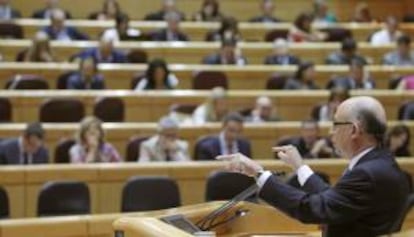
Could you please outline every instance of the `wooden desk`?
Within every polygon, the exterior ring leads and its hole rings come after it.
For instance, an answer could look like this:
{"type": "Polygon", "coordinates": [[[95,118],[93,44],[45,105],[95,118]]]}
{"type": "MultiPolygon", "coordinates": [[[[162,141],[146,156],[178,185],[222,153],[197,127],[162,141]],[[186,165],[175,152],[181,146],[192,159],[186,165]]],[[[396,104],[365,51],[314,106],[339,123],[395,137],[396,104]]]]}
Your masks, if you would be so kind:
{"type": "MultiPolygon", "coordinates": [[[[234,90],[261,90],[266,88],[266,83],[269,77],[275,73],[291,75],[296,71],[296,66],[279,66],[257,65],[250,65],[241,67],[234,65],[195,65],[173,64],[168,67],[178,77],[179,81],[178,89],[192,89],[192,79],[195,72],[200,71],[219,71],[225,73],[228,79],[229,89],[234,90]]],[[[49,85],[49,88],[56,88],[57,78],[61,74],[70,70],[75,70],[78,66],[77,64],[59,63],[20,63],[13,62],[9,63],[0,63],[0,88],[5,88],[7,81],[15,75],[20,74],[34,74],[44,77],[49,85]]],[[[143,64],[101,64],[99,67],[101,72],[104,76],[107,89],[131,89],[131,81],[134,76],[145,71],[147,66],[143,64]]],[[[410,67],[378,66],[367,66],[367,69],[375,80],[377,85],[377,89],[388,89],[389,79],[398,76],[414,74],[414,69],[410,67]]],[[[326,88],[328,82],[333,76],[347,75],[349,68],[346,66],[338,66],[316,65],[316,84],[322,89],[326,88]]]]}
{"type": "MultiPolygon", "coordinates": [[[[22,91],[9,90],[11,91],[1,91],[1,97],[7,97],[11,102],[13,110],[13,122],[22,122],[35,121],[39,119],[39,108],[46,99],[51,98],[75,98],[84,103],[87,115],[93,114],[93,109],[96,99],[102,97],[116,97],[122,99],[126,108],[125,117],[127,122],[155,122],[162,116],[168,114],[171,105],[177,103],[198,105],[204,102],[205,98],[209,96],[209,91],[183,91],[179,90],[169,91],[147,91],[143,92],[127,91],[113,91],[109,90],[101,91],[74,91],[70,90],[22,91]]],[[[270,97],[279,116],[286,121],[300,121],[309,118],[313,107],[327,101],[330,92],[324,90],[306,91],[228,91],[230,111],[236,111],[245,108],[249,108],[253,107],[256,99],[259,96],[265,95],[270,97]]],[[[381,101],[387,110],[387,115],[390,120],[397,119],[397,114],[399,106],[405,101],[413,99],[414,93],[397,91],[383,90],[372,90],[370,91],[353,91],[351,95],[367,95],[376,97],[381,101]]]]}
{"type": "MultiPolygon", "coordinates": [[[[168,63],[198,64],[202,62],[203,57],[215,52],[220,48],[220,43],[216,42],[125,42],[121,42],[115,45],[120,50],[127,52],[132,49],[140,49],[145,51],[148,55],[149,59],[154,58],[165,58],[168,63]]],[[[340,49],[340,43],[299,43],[290,45],[290,51],[305,61],[312,61],[317,64],[325,64],[326,57],[331,53],[340,49]]],[[[241,42],[238,45],[250,65],[259,64],[263,64],[265,57],[272,53],[273,47],[272,43],[258,42],[241,42]]],[[[53,41],[51,44],[54,52],[60,60],[67,60],[73,55],[86,48],[98,46],[96,41],[85,41],[65,42],[53,41]]],[[[382,64],[382,59],[385,54],[395,49],[395,44],[380,46],[373,46],[365,41],[358,44],[360,54],[372,60],[373,64],[382,64]]],[[[17,54],[21,51],[30,46],[31,42],[28,40],[0,40],[0,48],[5,61],[15,61],[17,54]]]]}
{"type": "MultiPolygon", "coordinates": [[[[86,182],[90,188],[92,208],[92,213],[115,213],[120,211],[122,189],[126,181],[131,177],[137,175],[166,175],[176,180],[180,190],[181,198],[183,205],[202,203],[204,199],[206,179],[212,171],[223,169],[223,163],[215,161],[205,162],[155,163],[140,164],[136,163],[104,164],[62,165],[47,165],[17,166],[4,167],[0,169],[0,175],[4,178],[6,174],[12,177],[21,177],[13,183],[5,180],[0,180],[0,185],[5,187],[10,197],[12,197],[10,205],[12,218],[33,217],[36,215],[36,202],[39,192],[40,186],[44,183],[51,180],[80,180],[86,182]]],[[[343,159],[326,159],[322,160],[307,160],[306,162],[315,170],[323,171],[329,175],[332,183],[336,182],[338,178],[342,176],[343,171],[347,165],[347,161],[343,159]]],[[[278,160],[260,160],[259,162],[269,170],[273,170],[290,172],[291,169],[278,160]]],[[[402,168],[414,175],[414,163],[412,159],[400,159],[399,162],[402,168]]]]}

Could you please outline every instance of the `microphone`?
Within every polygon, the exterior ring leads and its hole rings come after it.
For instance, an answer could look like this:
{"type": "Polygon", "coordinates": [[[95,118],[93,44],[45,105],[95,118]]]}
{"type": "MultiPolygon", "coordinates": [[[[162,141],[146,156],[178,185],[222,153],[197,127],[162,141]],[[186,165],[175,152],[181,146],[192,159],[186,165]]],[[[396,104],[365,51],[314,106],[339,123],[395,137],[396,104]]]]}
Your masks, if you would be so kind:
{"type": "Polygon", "coordinates": [[[226,223],[231,221],[238,217],[243,216],[248,212],[246,210],[240,211],[242,210],[237,210],[234,216],[227,219],[223,221],[218,223],[214,223],[217,217],[218,217],[233,207],[238,203],[244,200],[258,191],[258,185],[254,184],[240,193],[230,200],[215,210],[214,210],[206,216],[197,222],[196,224],[201,230],[205,231],[217,226],[218,225],[226,223]]]}

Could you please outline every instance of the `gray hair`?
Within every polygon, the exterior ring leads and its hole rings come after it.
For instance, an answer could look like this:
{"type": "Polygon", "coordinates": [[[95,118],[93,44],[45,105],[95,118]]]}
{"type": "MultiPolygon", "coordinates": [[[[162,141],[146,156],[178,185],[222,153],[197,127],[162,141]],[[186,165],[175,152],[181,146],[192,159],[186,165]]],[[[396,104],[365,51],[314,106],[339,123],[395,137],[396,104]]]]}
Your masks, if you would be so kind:
{"type": "Polygon", "coordinates": [[[174,119],[170,117],[166,116],[160,119],[158,123],[157,131],[160,132],[166,129],[178,129],[179,127],[179,126],[178,122],[174,119]]]}

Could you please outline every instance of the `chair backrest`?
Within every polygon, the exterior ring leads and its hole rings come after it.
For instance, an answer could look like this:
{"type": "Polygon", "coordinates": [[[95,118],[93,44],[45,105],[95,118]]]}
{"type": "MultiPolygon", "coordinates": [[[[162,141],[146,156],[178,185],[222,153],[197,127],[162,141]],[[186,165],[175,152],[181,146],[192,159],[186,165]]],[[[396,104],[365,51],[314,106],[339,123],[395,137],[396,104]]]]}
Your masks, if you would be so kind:
{"type": "Polygon", "coordinates": [[[10,216],[9,209],[9,200],[7,192],[4,188],[0,186],[0,219],[10,218],[8,217],[10,216]]]}
{"type": "Polygon", "coordinates": [[[139,73],[135,75],[131,80],[130,88],[133,90],[134,90],[140,81],[145,78],[145,74],[143,73],[139,73]]]}
{"type": "Polygon", "coordinates": [[[310,116],[312,120],[319,121],[320,119],[320,111],[324,104],[318,104],[312,107],[310,116]]]}
{"type": "Polygon", "coordinates": [[[286,75],[275,73],[276,74],[272,74],[268,79],[266,83],[266,89],[276,89],[276,90],[280,89],[284,89],[284,87],[288,77],[288,75],[286,75]]]}
{"type": "MultiPolygon", "coordinates": [[[[255,180],[252,178],[238,173],[230,172],[217,171],[213,171],[207,178],[205,198],[206,201],[223,200],[227,200],[231,199],[252,185],[255,184],[255,180]]],[[[256,201],[256,195],[253,195],[248,198],[249,201],[256,201]]]]}
{"type": "Polygon", "coordinates": [[[85,183],[76,181],[50,181],[43,185],[41,189],[38,197],[37,214],[39,216],[52,216],[69,215],[90,214],[90,195],[88,186],[85,183]]]}
{"type": "Polygon", "coordinates": [[[5,89],[12,89],[33,90],[45,90],[49,89],[49,86],[45,79],[39,76],[35,75],[16,75],[11,79],[6,82],[5,89]]]}
{"type": "Polygon", "coordinates": [[[0,122],[11,122],[12,120],[12,106],[8,98],[2,97],[0,97],[0,122]]]}
{"type": "Polygon", "coordinates": [[[228,88],[228,82],[227,77],[223,72],[215,71],[198,71],[193,77],[193,89],[207,90],[211,89],[215,87],[222,87],[226,89],[228,88]]]}
{"type": "Polygon", "coordinates": [[[399,107],[397,116],[398,120],[413,120],[414,118],[414,101],[409,101],[404,103],[399,107]]]}
{"type": "Polygon", "coordinates": [[[199,105],[191,104],[183,104],[177,103],[172,105],[171,104],[170,111],[172,111],[183,114],[192,115],[194,111],[197,107],[199,105]]]}
{"type": "Polygon", "coordinates": [[[11,22],[1,22],[0,25],[0,38],[4,38],[23,39],[24,37],[24,32],[22,26],[19,25],[11,22]]]}
{"type": "Polygon", "coordinates": [[[70,76],[74,73],[76,72],[72,71],[69,71],[67,72],[66,72],[58,76],[57,81],[56,88],[59,89],[67,89],[67,83],[69,79],[70,76]]]}
{"type": "Polygon", "coordinates": [[[126,147],[126,157],[125,161],[130,162],[137,162],[138,156],[140,152],[140,145],[141,143],[149,138],[149,136],[135,136],[131,138],[130,139],[126,147]]]}
{"type": "Polygon", "coordinates": [[[272,42],[276,39],[278,38],[282,38],[287,39],[289,31],[290,30],[284,29],[273,29],[275,30],[268,31],[265,35],[264,41],[265,40],[267,42],[272,42]]]}
{"type": "Polygon", "coordinates": [[[147,63],[148,57],[147,53],[143,50],[139,49],[132,49],[134,50],[130,50],[127,55],[127,59],[129,63],[147,63]]]}
{"type": "Polygon", "coordinates": [[[69,98],[65,99],[56,99],[51,98],[46,100],[40,107],[40,114],[39,116],[40,122],[79,122],[85,115],[85,110],[84,106],[82,102],[78,100],[69,98]]]}
{"type": "Polygon", "coordinates": [[[344,39],[353,37],[352,32],[351,30],[342,28],[325,28],[327,29],[323,29],[320,31],[326,32],[328,36],[325,40],[327,42],[342,42],[344,39]]]}
{"type": "Polygon", "coordinates": [[[111,97],[101,97],[96,100],[94,107],[94,115],[100,119],[104,122],[122,122],[124,121],[125,109],[124,103],[121,98],[111,97]]]}
{"type": "Polygon", "coordinates": [[[70,163],[70,157],[69,152],[70,148],[77,142],[73,139],[61,139],[56,146],[55,149],[54,153],[55,163],[70,163]]]}
{"type": "Polygon", "coordinates": [[[157,176],[136,176],[129,179],[123,189],[122,196],[121,212],[128,212],[139,211],[158,210],[168,208],[176,207],[181,205],[179,189],[175,181],[169,177],[157,176]]]}

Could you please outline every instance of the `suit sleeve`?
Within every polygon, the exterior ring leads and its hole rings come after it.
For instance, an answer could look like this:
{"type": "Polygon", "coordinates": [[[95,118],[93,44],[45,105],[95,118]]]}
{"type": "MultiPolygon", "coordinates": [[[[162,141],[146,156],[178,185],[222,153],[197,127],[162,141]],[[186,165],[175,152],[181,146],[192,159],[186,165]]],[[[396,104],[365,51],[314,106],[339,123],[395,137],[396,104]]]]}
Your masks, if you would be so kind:
{"type": "Polygon", "coordinates": [[[365,214],[369,208],[373,198],[372,198],[374,187],[372,180],[365,171],[356,169],[346,176],[345,176],[338,182],[336,186],[317,193],[308,193],[283,183],[276,176],[271,176],[260,191],[260,195],[265,201],[289,215],[305,223],[321,223],[334,224],[346,222],[365,214]]]}
{"type": "Polygon", "coordinates": [[[198,148],[196,156],[197,160],[214,160],[214,158],[211,153],[207,147],[208,146],[202,145],[201,145],[199,149],[198,148]]]}

